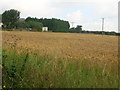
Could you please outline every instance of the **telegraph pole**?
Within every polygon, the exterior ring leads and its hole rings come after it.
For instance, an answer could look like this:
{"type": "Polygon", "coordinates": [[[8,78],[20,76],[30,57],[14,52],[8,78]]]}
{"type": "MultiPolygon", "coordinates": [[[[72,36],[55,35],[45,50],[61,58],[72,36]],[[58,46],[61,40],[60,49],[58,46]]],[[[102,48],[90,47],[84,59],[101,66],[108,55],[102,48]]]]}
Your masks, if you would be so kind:
{"type": "Polygon", "coordinates": [[[104,18],[102,18],[102,34],[103,36],[104,26],[104,18]]]}
{"type": "Polygon", "coordinates": [[[75,22],[71,22],[73,28],[75,22]]]}

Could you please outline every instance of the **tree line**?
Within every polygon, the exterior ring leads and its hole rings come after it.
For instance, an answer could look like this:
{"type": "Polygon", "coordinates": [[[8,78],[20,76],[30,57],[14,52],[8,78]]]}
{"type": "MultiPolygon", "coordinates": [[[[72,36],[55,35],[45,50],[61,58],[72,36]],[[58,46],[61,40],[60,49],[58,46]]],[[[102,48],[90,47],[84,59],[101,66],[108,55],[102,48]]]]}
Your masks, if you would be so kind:
{"type": "Polygon", "coordinates": [[[37,29],[39,32],[42,28],[43,27],[48,27],[49,29],[50,30],[54,32],[67,32],[65,31],[69,30],[70,26],[68,21],[66,21],[58,19],[52,18],[53,19],[42,18],[38,19],[38,18],[27,17],[25,20],[21,20],[20,17],[20,12],[16,10],[12,9],[10,10],[5,10],[7,11],[3,12],[2,17],[2,21],[4,25],[3,24],[3,28],[10,29],[14,29],[12,28],[17,29],[29,29],[27,30],[33,29],[37,29]]]}
{"type": "Polygon", "coordinates": [[[90,31],[82,30],[82,26],[81,25],[77,25],[77,27],[74,27],[70,28],[70,25],[68,21],[58,19],[54,18],[49,19],[45,18],[38,18],[28,17],[24,20],[23,21],[20,17],[20,12],[18,10],[12,9],[11,10],[7,10],[0,15],[1,17],[2,15],[3,29],[16,29],[31,30],[36,29],[36,31],[41,31],[42,29],[42,27],[48,27],[49,31],[55,32],[59,32],[74,33],[87,33],[98,34],[113,35],[120,35],[120,33],[112,32],[94,31],[90,31]]]}
{"type": "Polygon", "coordinates": [[[41,18],[40,19],[36,18],[28,17],[28,19],[27,17],[25,21],[28,22],[33,21],[34,22],[38,22],[43,24],[43,27],[48,27],[50,31],[57,32],[67,32],[65,31],[69,30],[70,26],[68,21],[66,21],[58,19],[52,18],[53,19],[41,18]]]}

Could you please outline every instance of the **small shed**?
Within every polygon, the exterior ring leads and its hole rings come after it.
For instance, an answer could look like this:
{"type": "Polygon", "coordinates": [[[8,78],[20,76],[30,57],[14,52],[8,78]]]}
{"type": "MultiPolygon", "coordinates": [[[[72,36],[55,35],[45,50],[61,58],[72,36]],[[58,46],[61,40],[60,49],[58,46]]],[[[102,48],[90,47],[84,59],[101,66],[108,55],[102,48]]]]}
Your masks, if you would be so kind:
{"type": "Polygon", "coordinates": [[[42,32],[47,32],[48,31],[48,27],[42,27],[42,32]]]}
{"type": "Polygon", "coordinates": [[[0,23],[0,29],[2,27],[3,23],[0,23]]]}

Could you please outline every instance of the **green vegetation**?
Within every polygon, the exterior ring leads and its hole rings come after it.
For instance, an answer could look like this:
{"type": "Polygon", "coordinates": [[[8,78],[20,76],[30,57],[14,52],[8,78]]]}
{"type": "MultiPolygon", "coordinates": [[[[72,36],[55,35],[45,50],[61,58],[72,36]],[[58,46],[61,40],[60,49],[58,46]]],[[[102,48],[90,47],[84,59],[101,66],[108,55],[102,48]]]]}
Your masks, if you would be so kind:
{"type": "Polygon", "coordinates": [[[98,34],[111,35],[115,35],[119,36],[120,34],[120,33],[112,32],[107,32],[103,31],[105,32],[99,31],[90,31],[82,30],[82,26],[81,25],[77,25],[77,27],[70,28],[70,25],[68,21],[66,21],[58,19],[53,18],[49,19],[45,18],[39,18],[41,19],[34,17],[36,18],[31,17],[27,17],[24,21],[20,21],[20,12],[16,10],[12,9],[10,10],[5,10],[7,11],[3,12],[2,17],[2,21],[4,25],[3,24],[3,29],[18,29],[22,30],[20,29],[24,30],[41,31],[41,28],[44,27],[48,27],[49,31],[55,32],[59,32],[74,33],[87,33],[98,34]]]}
{"type": "Polygon", "coordinates": [[[17,21],[15,24],[16,29],[24,29],[29,27],[29,26],[26,22],[22,21],[17,21]]]}
{"type": "Polygon", "coordinates": [[[82,31],[82,26],[78,25],[76,26],[78,27],[69,29],[69,31],[67,32],[74,33],[81,33],[82,31]]]}
{"type": "Polygon", "coordinates": [[[41,18],[42,19],[28,17],[28,19],[27,17],[25,21],[27,22],[31,21],[38,22],[42,23],[44,27],[48,27],[49,29],[50,30],[54,32],[67,32],[68,31],[70,26],[68,21],[66,21],[58,19],[52,18],[53,19],[49,19],[43,18],[45,19],[41,18]]]}
{"type": "Polygon", "coordinates": [[[5,10],[7,11],[3,12],[2,17],[2,22],[3,22],[5,27],[9,29],[14,28],[15,22],[17,22],[19,20],[20,16],[20,12],[16,10],[12,9],[10,10],[5,10]]]}
{"type": "Polygon", "coordinates": [[[86,33],[93,34],[97,34],[110,35],[120,35],[120,33],[117,33],[113,31],[110,32],[106,31],[83,31],[85,30],[81,31],[81,33],[86,33]]]}
{"type": "Polygon", "coordinates": [[[80,57],[81,60],[80,61],[70,60],[61,60],[60,58],[54,59],[48,56],[43,57],[43,56],[35,54],[36,53],[30,54],[29,55],[28,50],[24,51],[25,52],[20,53],[15,50],[9,49],[3,49],[3,85],[7,87],[5,88],[117,88],[118,84],[118,81],[117,70],[115,70],[115,67],[110,70],[108,70],[104,71],[104,62],[103,64],[99,64],[99,62],[94,63],[90,64],[92,62],[84,60],[81,58],[80,57]]]}
{"type": "Polygon", "coordinates": [[[37,29],[39,31],[43,30],[42,29],[43,24],[38,22],[32,21],[27,22],[23,21],[19,21],[15,23],[15,24],[16,29],[27,29],[25,30],[33,29],[37,29]]]}
{"type": "Polygon", "coordinates": [[[28,18],[25,19],[25,21],[20,21],[20,12],[16,10],[12,9],[10,10],[6,10],[8,11],[3,12],[2,17],[2,21],[4,25],[3,24],[3,28],[8,29],[28,29],[29,31],[29,28],[34,29],[38,29],[36,30],[40,31],[42,26],[50,28],[48,29],[54,32],[67,32],[67,29],[68,31],[70,26],[68,21],[66,21],[58,19],[52,18],[53,19],[48,19],[44,18],[46,19],[40,18],[42,19],[28,17],[28,18]]]}
{"type": "Polygon", "coordinates": [[[3,70],[3,85],[7,88],[117,88],[118,86],[118,63],[117,59],[118,54],[117,47],[117,38],[116,36],[112,37],[104,35],[101,38],[101,35],[74,34],[58,33],[31,32],[27,32],[13,31],[11,32],[3,31],[3,49],[2,54],[3,58],[2,62],[3,70]],[[88,47],[85,46],[88,45],[88,47]]]}

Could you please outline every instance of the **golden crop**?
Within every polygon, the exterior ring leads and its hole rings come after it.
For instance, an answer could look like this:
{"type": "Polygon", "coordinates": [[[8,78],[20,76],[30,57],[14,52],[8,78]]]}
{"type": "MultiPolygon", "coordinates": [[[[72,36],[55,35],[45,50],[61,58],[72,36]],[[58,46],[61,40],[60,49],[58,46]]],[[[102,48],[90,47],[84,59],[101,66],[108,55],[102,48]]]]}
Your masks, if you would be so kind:
{"type": "MultiPolygon", "coordinates": [[[[41,32],[37,32],[17,31],[3,31],[2,33],[3,39],[2,37],[3,55],[4,67],[7,67],[8,71],[12,70],[10,66],[11,62],[16,61],[16,63],[13,63],[14,67],[19,68],[18,71],[16,68],[18,74],[17,75],[24,76],[19,82],[16,78],[17,77],[12,77],[14,80],[18,82],[18,87],[20,84],[21,88],[25,84],[28,86],[35,87],[91,87],[117,87],[118,85],[118,36],[99,35],[91,34],[68,33],[63,33],[41,32]],[[20,69],[19,65],[24,66],[24,70],[23,68],[20,69]],[[21,71],[25,72],[23,74],[19,74],[20,70],[21,71]],[[24,61],[25,60],[23,64],[20,62],[24,61]]],[[[6,86],[8,82],[5,76],[4,79],[4,84],[7,88],[8,87],[10,86],[6,86]]],[[[16,73],[13,68],[13,72],[16,76],[16,73]]],[[[3,75],[7,76],[4,70],[3,75]]]]}
{"type": "Polygon", "coordinates": [[[56,58],[60,58],[72,60],[79,60],[79,58],[83,58],[87,60],[98,61],[104,62],[108,61],[112,63],[113,61],[117,61],[118,55],[118,37],[116,36],[100,35],[88,34],[70,33],[61,33],[43,32],[37,32],[13,31],[12,32],[4,31],[2,35],[3,35],[3,47],[13,45],[12,48],[14,47],[21,52],[28,48],[30,52],[35,54],[38,55],[45,55],[46,57],[48,56],[56,58]]]}

